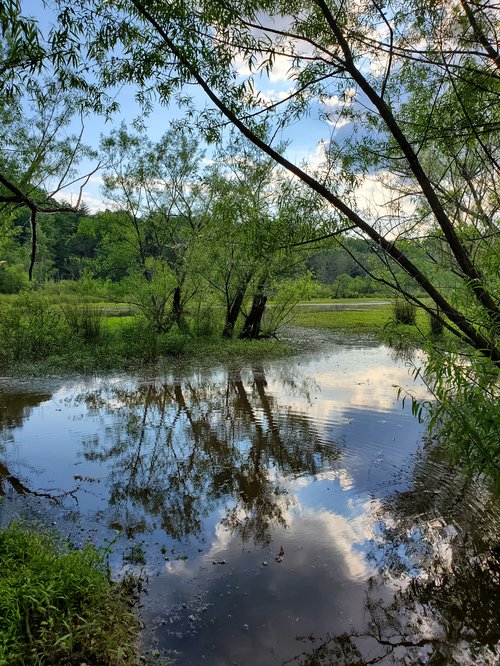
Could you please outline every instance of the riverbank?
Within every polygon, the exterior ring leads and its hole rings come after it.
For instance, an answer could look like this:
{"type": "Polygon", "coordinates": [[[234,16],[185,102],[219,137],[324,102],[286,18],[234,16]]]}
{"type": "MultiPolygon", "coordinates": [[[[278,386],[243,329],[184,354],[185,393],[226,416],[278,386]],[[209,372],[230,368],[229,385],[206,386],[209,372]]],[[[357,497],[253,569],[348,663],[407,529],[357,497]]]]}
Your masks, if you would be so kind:
{"type": "Polygon", "coordinates": [[[0,318],[0,332],[3,342],[0,352],[0,373],[7,376],[41,376],[74,373],[89,374],[110,371],[131,371],[150,367],[160,371],[175,358],[185,359],[188,363],[232,360],[240,362],[282,358],[299,353],[305,349],[308,343],[303,336],[294,335],[290,328],[314,329],[328,331],[341,336],[346,334],[368,336],[387,343],[403,338],[414,346],[420,345],[429,327],[425,312],[417,311],[415,326],[394,324],[392,305],[378,301],[341,300],[319,303],[301,304],[276,338],[254,340],[222,339],[220,322],[213,322],[203,328],[193,322],[184,332],[174,328],[166,333],[156,332],[139,316],[120,316],[98,313],[83,306],[72,314],[72,318],[63,317],[59,307],[52,302],[27,297],[15,306],[3,312],[0,318]]]}
{"type": "Polygon", "coordinates": [[[21,664],[28,666],[43,664],[60,664],[66,666],[80,666],[85,663],[112,666],[134,666],[140,663],[138,647],[139,618],[133,602],[138,598],[137,580],[127,576],[119,582],[112,582],[107,568],[104,551],[88,543],[79,549],[73,548],[58,535],[42,527],[40,532],[16,522],[0,531],[0,663],[7,665],[21,664]]]}

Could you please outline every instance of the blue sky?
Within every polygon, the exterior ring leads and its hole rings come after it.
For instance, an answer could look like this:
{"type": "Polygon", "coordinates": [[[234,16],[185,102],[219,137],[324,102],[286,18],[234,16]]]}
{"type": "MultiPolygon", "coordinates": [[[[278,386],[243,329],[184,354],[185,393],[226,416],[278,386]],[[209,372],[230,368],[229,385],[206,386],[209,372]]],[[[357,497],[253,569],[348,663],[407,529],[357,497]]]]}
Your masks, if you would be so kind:
{"type": "MultiPolygon", "coordinates": [[[[277,139],[288,143],[287,158],[299,165],[305,161],[317,166],[322,156],[322,142],[328,141],[333,134],[338,141],[348,136],[352,130],[352,125],[343,117],[336,128],[334,124],[342,110],[344,103],[333,92],[330,98],[312,105],[310,115],[290,125],[277,139]],[[320,114],[330,113],[330,119],[320,119],[320,114]]],[[[121,109],[108,121],[101,117],[93,116],[86,119],[84,141],[94,147],[98,147],[101,136],[108,133],[123,122],[130,126],[136,117],[143,118],[150,138],[157,141],[168,128],[171,121],[182,116],[184,111],[176,106],[174,101],[167,107],[156,104],[148,117],[144,118],[141,107],[135,98],[136,91],[130,85],[114,91],[121,109]]],[[[255,81],[263,99],[273,102],[286,96],[289,92],[292,84],[287,75],[291,62],[283,57],[277,57],[274,68],[268,77],[263,75],[255,81]]],[[[43,31],[50,26],[53,16],[42,0],[25,0],[23,13],[35,17],[43,31]]],[[[101,191],[101,177],[99,172],[92,176],[85,189],[84,200],[92,211],[105,208],[101,191]]],[[[200,111],[209,103],[203,92],[191,85],[188,92],[192,97],[196,106],[200,111]]],[[[75,203],[78,198],[78,188],[73,186],[61,192],[60,197],[75,203]]],[[[247,64],[243,59],[236,63],[242,80],[250,74],[247,64]]],[[[95,163],[84,161],[80,166],[81,173],[87,173],[94,168],[95,163]]]]}

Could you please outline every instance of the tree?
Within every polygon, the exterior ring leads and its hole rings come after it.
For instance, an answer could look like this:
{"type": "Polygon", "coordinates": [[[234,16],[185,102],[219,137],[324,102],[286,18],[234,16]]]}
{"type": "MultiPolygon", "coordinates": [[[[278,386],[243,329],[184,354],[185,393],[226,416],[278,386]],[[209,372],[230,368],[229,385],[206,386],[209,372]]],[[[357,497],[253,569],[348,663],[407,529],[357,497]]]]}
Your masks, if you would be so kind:
{"type": "Polygon", "coordinates": [[[303,236],[318,220],[313,221],[309,198],[284,176],[283,170],[246,140],[232,133],[228,141],[218,147],[214,155],[212,172],[207,184],[211,197],[210,221],[203,234],[203,246],[204,258],[200,262],[199,270],[209,284],[222,298],[225,311],[225,321],[222,336],[228,338],[232,337],[240,314],[244,315],[240,336],[247,339],[256,339],[276,332],[263,330],[263,322],[269,291],[275,288],[278,281],[284,277],[304,271],[304,265],[307,254],[292,251],[290,244],[303,236]]]}
{"type": "Polygon", "coordinates": [[[183,331],[186,327],[184,316],[185,308],[199,289],[199,279],[194,266],[196,247],[200,242],[202,231],[207,222],[210,193],[202,178],[203,155],[198,141],[177,127],[173,127],[156,143],[149,140],[144,133],[131,133],[123,126],[101,142],[106,163],[103,192],[113,209],[96,218],[93,231],[100,238],[98,262],[108,275],[111,267],[115,269],[114,279],[127,277],[129,297],[144,313],[158,331],[168,331],[174,323],[183,331]]]}
{"type": "MultiPolygon", "coordinates": [[[[457,192],[449,203],[450,191],[440,178],[433,155],[440,155],[443,173],[460,164],[459,156],[471,163],[465,145],[482,175],[499,171],[495,155],[498,133],[498,49],[495,45],[493,6],[465,0],[451,4],[389,1],[379,5],[375,0],[359,5],[313,0],[308,3],[227,1],[215,11],[212,3],[192,3],[186,0],[168,4],[131,0],[124,2],[94,2],[93,9],[101,27],[90,37],[103,54],[120,44],[122,57],[113,57],[104,69],[103,80],[110,75],[140,84],[144,90],[152,88],[165,102],[186,83],[195,82],[204,90],[213,106],[260,149],[315,191],[335,212],[336,225],[350,226],[380,249],[389,273],[383,280],[428,311],[440,310],[444,325],[465,343],[499,364],[500,356],[496,335],[500,315],[495,282],[462,232],[455,212],[463,197],[457,192]],[[349,121],[362,137],[340,143],[331,140],[326,151],[327,171],[316,175],[294,163],[261,134],[263,117],[279,131],[289,120],[318,108],[332,124],[349,121]],[[399,240],[434,231],[440,236],[451,270],[468,299],[465,306],[434,283],[435,262],[414,263],[399,240]],[[373,177],[412,198],[412,210],[399,199],[390,207],[372,214],[359,205],[354,194],[373,177]],[[259,76],[285,64],[289,65],[288,77],[292,89],[286,99],[269,104],[259,92],[259,76]],[[391,276],[391,264],[398,264],[434,302],[433,307],[403,290],[391,276]],[[243,57],[252,73],[243,81],[237,68],[243,57]],[[420,109],[418,123],[410,119],[408,110],[415,105],[420,109]],[[417,209],[428,213],[424,226],[418,223],[417,209]],[[474,303],[474,318],[469,317],[468,303],[474,303]],[[426,91],[432,103],[424,102],[422,90],[426,91]],[[460,142],[451,141],[458,127],[460,142]],[[329,115],[327,108],[337,108],[340,112],[329,115]],[[483,109],[483,120],[478,119],[478,110],[483,109]],[[444,122],[447,111],[454,113],[444,122]]],[[[201,119],[213,133],[221,117],[208,108],[201,119]]],[[[480,238],[490,250],[498,230],[493,222],[494,230],[478,229],[480,238]]],[[[477,172],[460,182],[474,200],[472,190],[478,179],[477,172]]]]}
{"type": "Polygon", "coordinates": [[[31,233],[31,249],[28,275],[32,276],[37,246],[37,224],[41,216],[53,213],[79,212],[83,188],[95,170],[83,177],[77,176],[76,165],[85,157],[95,158],[95,153],[82,142],[84,124],[82,116],[79,134],[68,134],[68,128],[78,113],[79,98],[73,94],[65,94],[54,82],[46,81],[38,87],[32,86],[25,96],[18,99],[0,98],[0,213],[4,234],[8,234],[8,223],[27,211],[31,233]],[[56,200],[66,187],[80,184],[80,196],[75,205],[56,200]]]}
{"type": "MultiPolygon", "coordinates": [[[[83,143],[86,113],[91,107],[96,111],[105,111],[102,102],[107,96],[89,81],[88,73],[82,71],[83,62],[78,59],[76,46],[67,22],[71,12],[63,11],[45,36],[34,18],[24,15],[21,0],[7,0],[0,4],[0,222],[2,234],[8,234],[8,219],[28,211],[31,234],[31,248],[28,277],[32,277],[37,247],[37,231],[39,216],[59,212],[77,212],[81,205],[83,189],[99,166],[81,177],[75,169],[83,158],[96,158],[95,152],[83,143]],[[65,188],[76,185],[80,187],[80,195],[76,203],[61,202],[61,194],[65,188]]],[[[111,101],[108,111],[115,107],[111,101]]]]}

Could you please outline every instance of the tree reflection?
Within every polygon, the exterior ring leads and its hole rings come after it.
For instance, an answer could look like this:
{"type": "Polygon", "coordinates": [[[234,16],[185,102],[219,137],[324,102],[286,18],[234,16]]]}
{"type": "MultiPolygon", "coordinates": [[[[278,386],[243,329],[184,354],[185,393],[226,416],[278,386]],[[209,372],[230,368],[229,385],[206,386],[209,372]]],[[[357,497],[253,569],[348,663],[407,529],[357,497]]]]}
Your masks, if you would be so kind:
{"type": "MultiPolygon", "coordinates": [[[[2,393],[0,396],[0,432],[1,436],[0,445],[0,457],[5,449],[5,444],[13,439],[12,431],[16,428],[20,427],[29,416],[33,408],[37,407],[41,403],[50,398],[51,395],[35,393],[2,393]]],[[[6,483],[8,483],[16,493],[21,495],[30,494],[35,494],[16,476],[11,473],[8,462],[0,459],[0,497],[6,493],[6,483]]]]}
{"type": "Polygon", "coordinates": [[[243,539],[267,543],[272,525],[286,527],[286,513],[293,500],[286,483],[287,478],[308,474],[313,475],[338,458],[338,450],[333,447],[323,448],[315,426],[304,414],[280,406],[275,397],[269,394],[263,366],[255,365],[246,382],[237,368],[229,368],[223,381],[209,377],[187,380],[175,375],[171,381],[149,383],[129,388],[107,387],[81,397],[88,408],[97,414],[113,414],[113,424],[107,431],[106,441],[92,440],[84,443],[85,458],[107,463],[110,469],[110,505],[116,510],[112,523],[126,530],[129,535],[148,528],[157,520],[168,534],[177,540],[200,533],[204,518],[222,502],[225,506],[224,525],[243,539]]]}
{"type": "Polygon", "coordinates": [[[497,496],[487,493],[477,480],[466,480],[445,461],[439,447],[431,446],[416,466],[411,489],[390,498],[377,517],[380,522],[379,537],[374,540],[369,556],[379,571],[369,582],[366,600],[366,627],[338,635],[300,637],[308,647],[287,663],[303,666],[389,664],[497,664],[500,647],[500,545],[499,541],[500,509],[497,496]],[[388,599],[388,590],[396,591],[388,599]]]}

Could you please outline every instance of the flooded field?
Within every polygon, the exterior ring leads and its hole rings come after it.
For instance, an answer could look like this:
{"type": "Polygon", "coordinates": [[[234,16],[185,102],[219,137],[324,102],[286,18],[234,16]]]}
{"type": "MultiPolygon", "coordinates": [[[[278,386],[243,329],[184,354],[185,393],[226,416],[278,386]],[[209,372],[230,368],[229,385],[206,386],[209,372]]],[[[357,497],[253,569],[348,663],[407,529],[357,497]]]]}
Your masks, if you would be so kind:
{"type": "Polygon", "coordinates": [[[321,351],[288,360],[239,367],[219,366],[186,370],[174,365],[161,377],[120,376],[26,381],[0,380],[0,521],[21,517],[52,525],[80,544],[89,538],[109,550],[110,564],[117,575],[130,568],[143,576],[143,653],[156,664],[200,665],[347,664],[498,664],[500,632],[500,505],[482,485],[462,478],[446,463],[438,447],[424,440],[425,428],[412,416],[410,401],[396,402],[396,385],[419,397],[426,397],[426,387],[411,380],[405,362],[397,359],[388,348],[367,343],[331,344],[321,351]]]}

